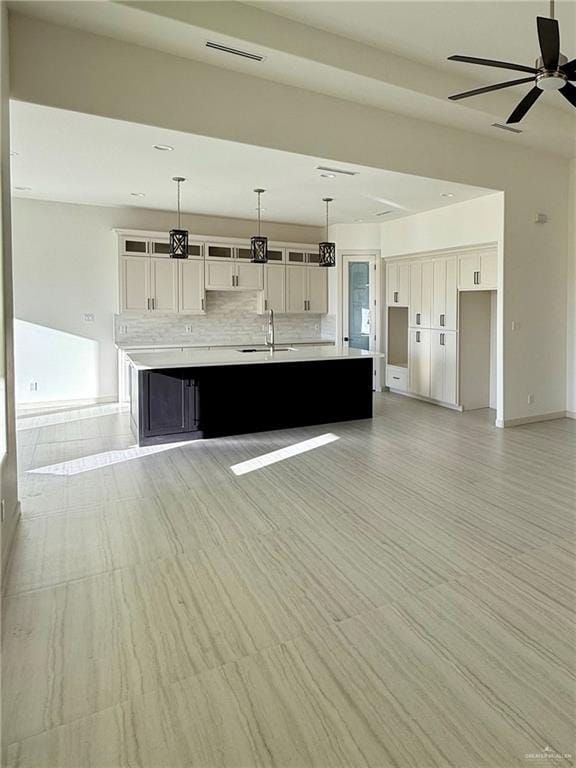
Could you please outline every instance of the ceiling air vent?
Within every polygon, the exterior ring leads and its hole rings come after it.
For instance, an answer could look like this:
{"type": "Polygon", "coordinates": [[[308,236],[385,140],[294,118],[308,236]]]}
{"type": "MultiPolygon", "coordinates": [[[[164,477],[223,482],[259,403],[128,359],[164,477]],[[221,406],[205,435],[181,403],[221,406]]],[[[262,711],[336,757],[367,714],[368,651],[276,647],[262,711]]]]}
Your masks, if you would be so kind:
{"type": "Polygon", "coordinates": [[[241,57],[260,62],[264,60],[264,56],[237,49],[214,42],[208,41],[206,43],[206,47],[241,57]]]}
{"type": "Polygon", "coordinates": [[[523,133],[522,132],[522,130],[509,125],[502,124],[498,123],[493,123],[492,126],[503,130],[517,134],[523,133]]]}
{"type": "Polygon", "coordinates": [[[349,176],[353,176],[358,175],[357,172],[335,168],[322,166],[317,166],[317,170],[329,173],[335,174],[339,174],[349,176]]]}

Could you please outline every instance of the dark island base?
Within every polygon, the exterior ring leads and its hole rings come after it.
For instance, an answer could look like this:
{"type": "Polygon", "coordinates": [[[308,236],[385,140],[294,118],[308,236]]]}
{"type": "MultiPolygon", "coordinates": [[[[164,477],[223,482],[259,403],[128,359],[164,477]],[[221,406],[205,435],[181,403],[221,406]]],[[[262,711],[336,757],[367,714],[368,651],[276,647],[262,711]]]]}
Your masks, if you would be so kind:
{"type": "Polygon", "coordinates": [[[373,363],[371,358],[354,359],[285,363],[270,363],[174,369],[132,371],[131,390],[131,427],[140,446],[298,427],[325,423],[372,418],[373,363]]]}

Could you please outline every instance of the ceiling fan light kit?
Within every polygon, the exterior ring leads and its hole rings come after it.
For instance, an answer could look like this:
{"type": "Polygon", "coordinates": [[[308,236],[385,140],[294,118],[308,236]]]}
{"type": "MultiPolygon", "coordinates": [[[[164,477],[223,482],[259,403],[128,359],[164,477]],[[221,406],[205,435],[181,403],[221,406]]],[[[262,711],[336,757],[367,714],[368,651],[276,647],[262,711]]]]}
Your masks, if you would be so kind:
{"type": "Polygon", "coordinates": [[[532,76],[503,82],[456,94],[448,97],[454,101],[522,84],[533,83],[533,87],[522,99],[508,118],[506,124],[512,124],[520,122],[544,91],[559,91],[569,103],[576,107],[576,87],[570,83],[576,80],[576,59],[570,60],[560,52],[560,39],[558,22],[554,17],[554,1],[550,1],[550,17],[537,17],[537,29],[541,55],[536,59],[534,68],[519,64],[459,55],[450,56],[449,60],[528,73],[532,76]]]}

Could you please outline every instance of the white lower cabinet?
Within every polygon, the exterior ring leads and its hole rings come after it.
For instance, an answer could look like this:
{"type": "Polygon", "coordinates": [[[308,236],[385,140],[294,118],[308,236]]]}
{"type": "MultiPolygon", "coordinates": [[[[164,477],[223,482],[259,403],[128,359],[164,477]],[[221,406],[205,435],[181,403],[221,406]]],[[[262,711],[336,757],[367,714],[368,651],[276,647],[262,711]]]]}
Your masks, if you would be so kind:
{"type": "Polygon", "coordinates": [[[450,331],[431,330],[430,343],[430,398],[446,404],[457,405],[457,400],[458,367],[457,363],[458,353],[458,333],[450,331]]]}
{"type": "Polygon", "coordinates": [[[204,262],[200,260],[185,259],[178,262],[179,281],[179,312],[184,313],[196,314],[205,312],[205,295],[204,262]]]}
{"type": "Polygon", "coordinates": [[[386,384],[390,389],[402,392],[406,392],[409,388],[408,383],[408,368],[399,366],[386,365],[386,384]]]}
{"type": "Polygon", "coordinates": [[[430,337],[431,331],[428,329],[410,329],[409,340],[409,387],[411,392],[423,397],[430,397],[430,337]]]}

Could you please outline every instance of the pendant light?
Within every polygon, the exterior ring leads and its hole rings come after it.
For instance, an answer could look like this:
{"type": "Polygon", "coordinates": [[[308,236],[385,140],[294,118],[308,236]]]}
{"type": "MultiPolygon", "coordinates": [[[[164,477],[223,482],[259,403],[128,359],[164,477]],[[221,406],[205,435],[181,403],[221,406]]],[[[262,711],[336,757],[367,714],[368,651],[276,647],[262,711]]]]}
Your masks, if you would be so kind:
{"type": "Polygon", "coordinates": [[[319,243],[319,266],[326,267],[334,267],[336,263],[336,246],[334,242],[328,242],[329,209],[329,204],[334,200],[331,198],[323,198],[323,200],[326,204],[326,240],[319,243]]]}
{"type": "Polygon", "coordinates": [[[169,252],[170,258],[183,259],[188,258],[188,231],[181,228],[180,220],[181,216],[180,205],[180,186],[186,179],[182,177],[173,177],[173,181],[177,182],[177,191],[178,227],[170,231],[170,247],[169,252]]]}
{"type": "Polygon", "coordinates": [[[266,190],[262,189],[255,189],[254,192],[256,192],[258,196],[258,235],[251,238],[251,263],[263,264],[268,262],[268,238],[264,236],[261,236],[261,204],[260,200],[261,196],[266,190]]]}

